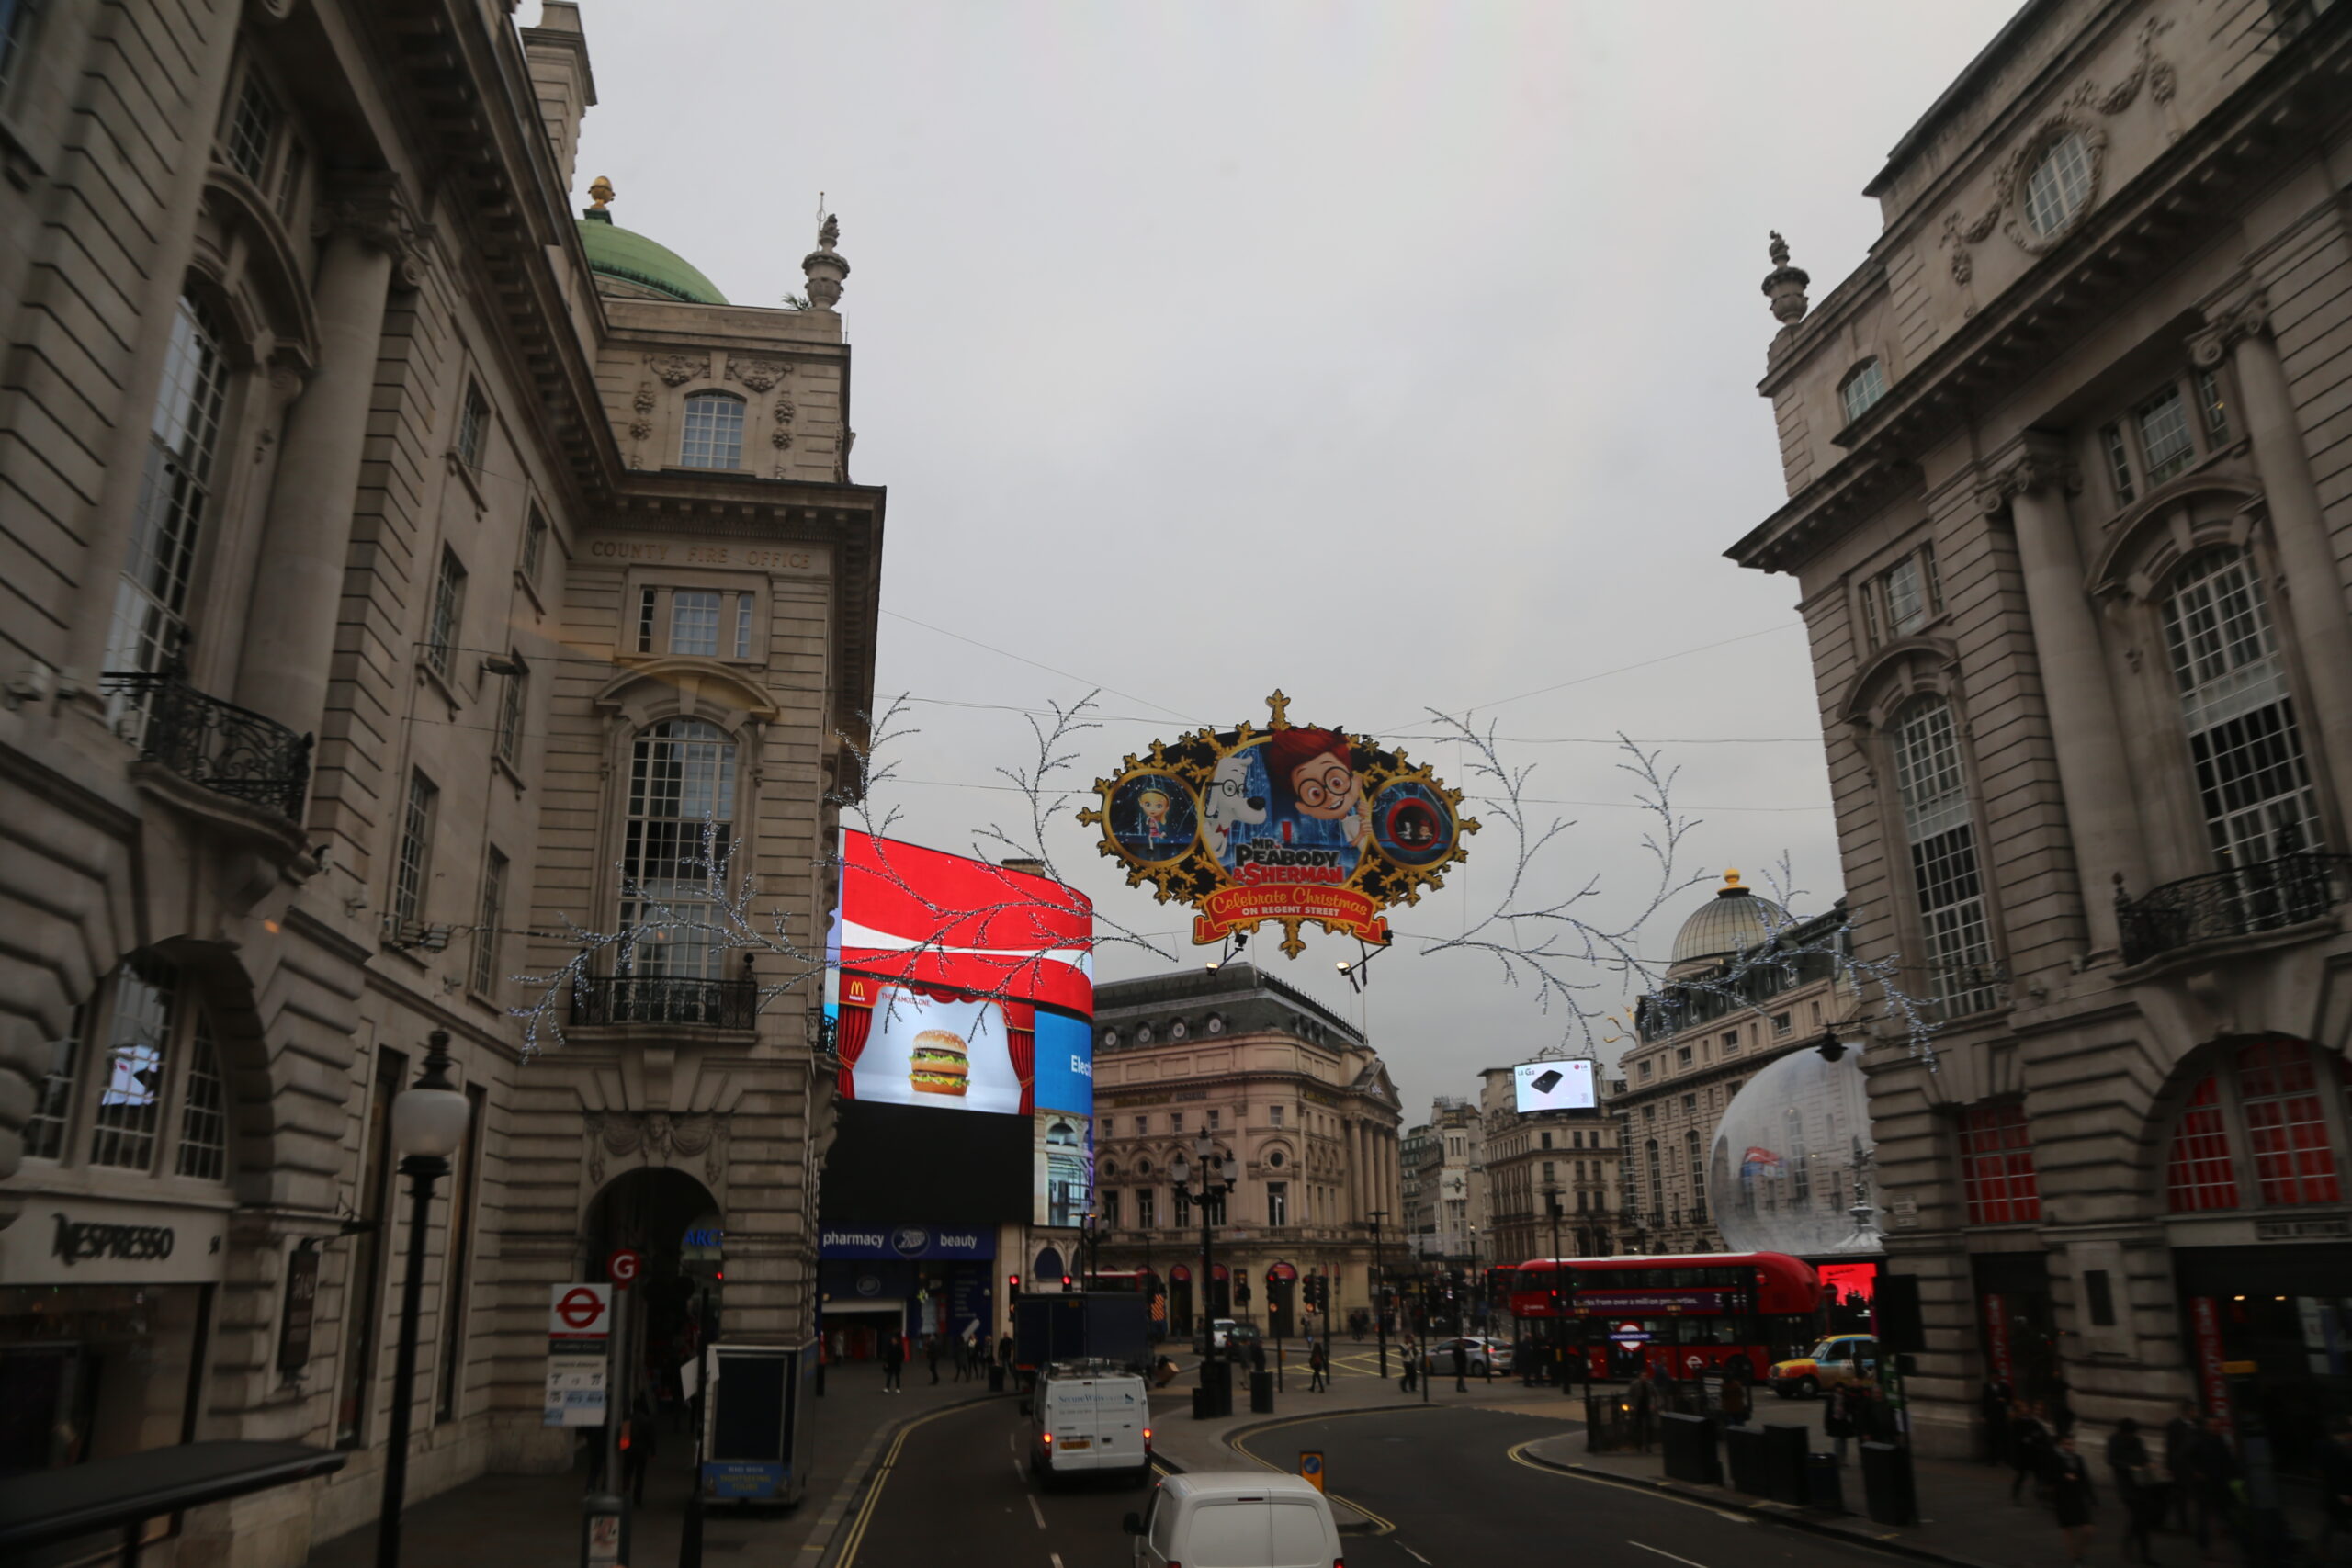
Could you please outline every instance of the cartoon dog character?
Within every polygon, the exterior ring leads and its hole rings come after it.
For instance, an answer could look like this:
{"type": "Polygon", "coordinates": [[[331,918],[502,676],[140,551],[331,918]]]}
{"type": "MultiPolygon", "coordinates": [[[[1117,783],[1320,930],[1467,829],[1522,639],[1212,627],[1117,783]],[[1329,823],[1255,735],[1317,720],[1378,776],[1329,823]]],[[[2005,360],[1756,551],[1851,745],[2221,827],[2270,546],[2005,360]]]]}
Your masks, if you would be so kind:
{"type": "Polygon", "coordinates": [[[1231,831],[1236,827],[1264,823],[1268,817],[1266,798],[1246,795],[1250,763],[1247,756],[1236,754],[1220,758],[1204,798],[1204,819],[1210,843],[1221,863],[1231,863],[1231,831]]]}

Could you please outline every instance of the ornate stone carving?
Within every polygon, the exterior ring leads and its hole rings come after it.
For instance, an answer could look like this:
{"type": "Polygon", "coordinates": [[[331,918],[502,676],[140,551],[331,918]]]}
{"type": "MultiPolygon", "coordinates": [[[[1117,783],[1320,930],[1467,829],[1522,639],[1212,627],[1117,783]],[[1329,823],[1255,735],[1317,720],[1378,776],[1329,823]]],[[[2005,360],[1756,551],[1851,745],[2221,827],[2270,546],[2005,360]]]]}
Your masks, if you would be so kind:
{"type": "Polygon", "coordinates": [[[1792,326],[1804,318],[1810,305],[1804,290],[1809,284],[1809,274],[1791,265],[1789,247],[1779,231],[1770,231],[1768,254],[1775,268],[1763,281],[1761,289],[1768,298],[1772,314],[1785,326],[1792,326]]]}
{"type": "Polygon", "coordinates": [[[667,386],[677,387],[692,379],[710,378],[710,361],[709,355],[695,355],[687,354],[648,354],[646,363],[667,386]]]}
{"type": "Polygon", "coordinates": [[[314,237],[322,239],[339,231],[350,233],[393,258],[396,272],[405,288],[421,285],[432,260],[433,227],[421,220],[396,175],[384,173],[347,177],[334,184],[314,209],[311,225],[314,237]]]}
{"type": "Polygon", "coordinates": [[[652,385],[650,381],[641,383],[634,398],[634,410],[640,415],[649,414],[653,412],[657,405],[656,396],[652,389],[652,385]]]}
{"type": "Polygon", "coordinates": [[[2208,325],[2189,337],[2188,344],[2192,363],[2202,369],[2219,367],[2235,343],[2244,338],[2267,333],[2269,324],[2267,290],[2254,287],[2217,306],[2210,307],[2203,312],[2208,325]]]}
{"type": "Polygon", "coordinates": [[[726,373],[729,379],[738,381],[756,393],[764,393],[791,373],[793,367],[790,361],[739,358],[730,355],[726,373]]]}
{"type": "Polygon", "coordinates": [[[2019,457],[1979,486],[1975,495],[1983,514],[1993,517],[2003,512],[2017,496],[2054,489],[2072,495],[2082,488],[2079,470],[2057,457],[2041,453],[2029,453],[2019,457]]]}
{"type": "Polygon", "coordinates": [[[808,280],[807,293],[813,308],[831,310],[837,305],[842,293],[842,285],[851,271],[848,262],[836,253],[840,231],[837,216],[829,214],[820,222],[818,249],[803,258],[802,265],[808,280]]]}
{"type": "Polygon", "coordinates": [[[651,433],[652,427],[650,421],[640,418],[631,422],[628,428],[631,438],[638,441],[642,441],[648,438],[651,433]]]}
{"type": "Polygon", "coordinates": [[[773,432],[771,437],[772,445],[779,450],[787,449],[791,446],[793,438],[790,431],[779,425],[773,432]]]}
{"type": "Polygon", "coordinates": [[[690,1162],[702,1156],[705,1173],[715,1183],[724,1169],[730,1132],[729,1117],[717,1114],[674,1116],[666,1111],[587,1111],[583,1117],[589,1178],[592,1185],[602,1185],[606,1176],[608,1157],[615,1162],[638,1157],[643,1165],[666,1167],[690,1162]]]}
{"type": "Polygon", "coordinates": [[[795,406],[788,398],[779,397],[774,406],[773,414],[775,422],[782,425],[793,423],[796,412],[795,406]]]}

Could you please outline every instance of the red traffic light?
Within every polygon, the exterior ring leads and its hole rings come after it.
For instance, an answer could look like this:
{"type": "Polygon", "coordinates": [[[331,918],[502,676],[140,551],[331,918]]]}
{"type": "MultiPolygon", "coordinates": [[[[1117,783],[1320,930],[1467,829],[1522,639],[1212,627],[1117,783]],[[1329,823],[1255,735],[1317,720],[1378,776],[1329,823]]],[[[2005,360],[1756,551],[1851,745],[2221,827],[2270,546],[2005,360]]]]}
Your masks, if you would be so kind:
{"type": "Polygon", "coordinates": [[[1019,1292],[1022,1277],[1015,1273],[1007,1275],[1009,1291],[1019,1292]]]}
{"type": "Polygon", "coordinates": [[[1071,1289],[1073,1281],[1071,1275],[1064,1274],[1061,1278],[1062,1288],[1066,1292],[1071,1289]]]}

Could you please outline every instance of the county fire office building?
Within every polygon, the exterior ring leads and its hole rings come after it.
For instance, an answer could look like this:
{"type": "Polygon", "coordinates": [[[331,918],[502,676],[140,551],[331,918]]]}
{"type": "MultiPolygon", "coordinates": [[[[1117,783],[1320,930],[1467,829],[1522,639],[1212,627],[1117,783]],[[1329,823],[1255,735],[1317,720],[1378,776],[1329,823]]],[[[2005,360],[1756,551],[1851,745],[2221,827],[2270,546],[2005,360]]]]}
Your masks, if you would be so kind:
{"type": "Polygon", "coordinates": [[[573,1436],[541,1420],[549,1286],[583,1278],[614,1242],[648,1248],[648,1303],[687,1265],[687,1233],[724,1231],[729,1336],[805,1342],[815,1272],[810,1164],[830,1080],[812,1076],[811,1019],[797,1001],[755,1007],[759,971],[691,941],[645,944],[626,984],[599,953],[526,1054],[517,973],[548,971],[577,950],[543,933],[633,921],[622,877],[694,896],[682,857],[708,824],[757,860],[761,908],[813,939],[833,896],[815,869],[833,826],[822,798],[869,697],[883,495],[848,481],[848,354],[836,305],[848,270],[831,237],[767,288],[806,289],[808,310],[739,307],[660,243],[572,207],[573,146],[596,88],[575,6],[551,0],[526,31],[500,6],[423,0],[178,6],[68,0],[0,12],[0,323],[13,372],[0,399],[0,1382],[10,1405],[0,1470],[34,1471],[199,1438],[284,1438],[350,1450],[340,1475],[159,1521],[148,1562],[284,1565],[375,1512],[405,1231],[387,1117],[435,1030],[449,1034],[471,1126],[431,1210],[410,1495],[486,1472],[565,1468],[573,1436]]]}
{"type": "Polygon", "coordinates": [[[2352,534],[2352,242],[2341,181],[2352,152],[2352,7],[2278,0],[2028,3],[1903,138],[1871,185],[1884,227],[1863,263],[1816,303],[1778,238],[1764,289],[1781,326],[1765,361],[1789,499],[1731,549],[1740,564],[1796,577],[1811,643],[1859,958],[1894,961],[1939,1023],[1928,1052],[1885,1027],[1864,1054],[1891,1269],[1920,1279],[1928,1342],[1910,1388],[1924,1446],[1968,1448],[1982,1381],[2001,1372],[2035,1395],[2064,1385],[2094,1429],[2124,1416],[2161,1419],[2184,1396],[2220,1412],[2259,1406],[2287,1469],[2308,1468],[2326,1416],[2352,1411],[2345,1311],[2352,1303],[2352,1134],[2345,1054],[2352,1025],[2352,627],[2346,599],[2352,534]]]}

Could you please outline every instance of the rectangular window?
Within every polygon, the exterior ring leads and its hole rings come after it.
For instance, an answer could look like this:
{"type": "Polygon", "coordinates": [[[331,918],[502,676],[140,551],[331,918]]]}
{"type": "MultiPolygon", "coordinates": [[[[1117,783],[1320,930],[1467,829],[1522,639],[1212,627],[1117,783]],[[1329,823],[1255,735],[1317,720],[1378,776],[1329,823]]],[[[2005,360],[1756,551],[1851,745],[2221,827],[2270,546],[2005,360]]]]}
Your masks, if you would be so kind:
{"type": "Polygon", "coordinates": [[[1720,1038],[1720,1049],[1723,1055],[1737,1055],[1742,1041],[1738,1031],[1735,1030],[1724,1032],[1720,1038]]]}
{"type": "Polygon", "coordinates": [[[355,1235],[351,1244],[339,1368],[335,1443],[341,1449],[364,1447],[364,1419],[376,1361],[376,1330],[379,1314],[378,1295],[383,1250],[389,1245],[388,1203],[391,1186],[390,1102],[403,1089],[405,1056],[396,1050],[379,1049],[362,1142],[363,1168],[356,1200],[356,1220],[376,1222],[373,1227],[355,1235]]]}
{"type": "Polygon", "coordinates": [[[1279,1104],[1270,1106],[1270,1121],[1272,1127],[1279,1128],[1283,1125],[1284,1107],[1279,1104]]]}
{"type": "Polygon", "coordinates": [[[464,1088],[469,1111],[465,1138],[454,1162],[446,1254],[448,1275],[444,1305],[444,1332],[435,1413],[435,1421],[446,1422],[456,1418],[468,1336],[468,1286],[469,1237],[478,1186],[485,1100],[484,1089],[476,1084],[464,1088]]]}
{"type": "Polygon", "coordinates": [[[1145,1116],[1139,1115],[1135,1118],[1134,1131],[1138,1136],[1147,1134],[1148,1130],[1148,1119],[1145,1116]]]}
{"type": "Polygon", "coordinates": [[[448,680],[461,633],[462,607],[467,573],[453,553],[446,547],[441,554],[425,637],[425,657],[433,671],[448,680]]]}
{"type": "Polygon", "coordinates": [[[2300,1041],[2267,1041],[2245,1046],[2239,1059],[2239,1089],[2262,1202],[2269,1206],[2339,1201],[2339,1187],[2310,1050],[2300,1041]]]}
{"type": "Polygon", "coordinates": [[[2102,428],[2099,434],[2115,502],[2118,506],[2128,505],[2136,499],[2131,457],[2120,427],[2113,423],[2102,428]]]}
{"type": "Polygon", "coordinates": [[[183,1087],[179,1140],[175,1163],[179,1176],[220,1182],[226,1178],[228,1146],[225,1085],[208,1017],[199,1006],[193,1022],[188,1072],[183,1087]]]}
{"type": "Polygon", "coordinates": [[[2218,447],[2228,443],[2231,437],[2227,408],[2218,373],[2211,368],[2197,371],[2194,378],[2197,395],[2209,446],[2218,447]]]}
{"type": "Polygon", "coordinates": [[[216,452],[230,368],[218,334],[204,310],[184,296],[175,315],[133,508],[130,538],[110,626],[105,668],[111,671],[159,672],[178,660],[185,633],[183,615],[209,501],[209,467],[216,452]]]}
{"type": "Polygon", "coordinates": [[[653,650],[656,617],[657,591],[651,587],[645,587],[640,592],[638,615],[637,651],[641,654],[650,654],[653,650]]]}
{"type": "Polygon", "coordinates": [[[1155,1190],[1148,1188],[1137,1189],[1136,1195],[1136,1224],[1138,1228],[1147,1230],[1156,1228],[1156,1198],[1155,1190]]]}
{"type": "Polygon", "coordinates": [[[1213,1132],[1220,1127],[1221,1113],[1218,1110],[1211,1109],[1206,1111],[1206,1127],[1213,1132]]]}
{"type": "Polygon", "coordinates": [[[1269,1182],[1267,1186],[1267,1224],[1271,1226],[1279,1227],[1288,1224],[1287,1205],[1288,1190],[1286,1182],[1269,1182]]]}
{"type": "Polygon", "coordinates": [[[1637,1075],[1640,1080],[1646,1081],[1652,1077],[1652,1061],[1645,1059],[1638,1064],[1637,1075]]]}
{"type": "Polygon", "coordinates": [[[2178,389],[2171,386],[2134,412],[2134,417],[2149,483],[2157,486],[2188,468],[2196,460],[2197,451],[2189,428],[2188,413],[2178,389]]]}
{"type": "Polygon", "coordinates": [[[469,468],[480,468],[483,456],[490,419],[487,402],[478,387],[469,384],[462,407],[456,440],[456,450],[460,461],[469,468]]]}
{"type": "Polygon", "coordinates": [[[1119,1190],[1113,1189],[1102,1191],[1100,1196],[1102,1221],[1105,1228],[1114,1230],[1122,1227],[1122,1196],[1119,1190]]]}
{"type": "Polygon", "coordinates": [[[437,788],[421,771],[412,774],[404,812],[403,828],[395,871],[391,912],[395,938],[402,937],[421,918],[430,860],[432,834],[437,809],[437,788]]]}
{"type": "Polygon", "coordinates": [[[1181,1112],[1171,1112],[1170,1120],[1171,1132],[1180,1133],[1184,1130],[1184,1113],[1181,1112]]]}
{"type": "Polygon", "coordinates": [[[740,468],[745,406],[741,400],[721,392],[697,393],[686,399],[681,452],[681,465],[689,468],[740,468]]]}
{"type": "Polygon", "coordinates": [[[153,1168],[167,1077],[177,977],[167,965],[146,960],[131,960],[117,973],[91,1144],[90,1164],[141,1172],[153,1168]]]}
{"type": "Polygon", "coordinates": [[[1867,642],[1874,649],[1885,640],[1879,602],[1879,583],[1867,581],[1860,585],[1860,596],[1865,625],[1867,642]]]}
{"type": "Polygon", "coordinates": [[[753,626],[754,594],[741,593],[736,596],[736,611],[734,638],[734,659],[748,660],[753,657],[753,626]]]}
{"type": "Polygon", "coordinates": [[[2083,1272],[2086,1301],[2090,1325],[2095,1327],[2113,1327],[2116,1324],[2116,1314],[2109,1270],[2093,1269],[2083,1272]]]}
{"type": "Polygon", "coordinates": [[[1546,1161],[1542,1163],[1543,1180],[1548,1184],[1555,1181],[1555,1162],[1546,1161]]]}
{"type": "Polygon", "coordinates": [[[281,117],[277,103],[257,73],[248,71],[223,140],[224,161],[246,178],[258,184],[263,178],[281,117]]]}
{"type": "Polygon", "coordinates": [[[469,980],[474,991],[488,996],[496,994],[498,977],[498,959],[503,916],[503,900],[509,866],[508,859],[493,848],[489,851],[481,886],[469,980]]]}
{"type": "Polygon", "coordinates": [[[1914,556],[1898,562],[1883,575],[1891,634],[1897,637],[1910,636],[1927,622],[1928,614],[1918,560],[1914,556]]]}
{"type": "Polygon", "coordinates": [[[1686,1045],[1677,1048],[1677,1067],[1682,1069],[1689,1069],[1693,1064],[1693,1048],[1686,1045]]]}
{"type": "Polygon", "coordinates": [[[1773,1016],[1771,1022],[1776,1037],[1789,1035],[1792,1031],[1793,1025],[1792,1013],[1784,1012],[1773,1016]]]}
{"type": "Polygon", "coordinates": [[[717,657],[720,595],[715,592],[680,590],[672,594],[670,652],[674,655],[717,657]]]}
{"type": "Polygon", "coordinates": [[[497,754],[511,765],[519,765],[526,706],[528,671],[520,669],[522,662],[519,655],[510,652],[509,659],[518,666],[518,672],[504,676],[497,736],[497,754]]]}
{"type": "Polygon", "coordinates": [[[1546,1131],[1540,1133],[1540,1146],[1544,1149],[1549,1149],[1553,1147],[1553,1135],[1551,1132],[1546,1131]]]}
{"type": "Polygon", "coordinates": [[[1930,544],[1922,544],[1917,556],[1928,608],[1930,615],[1941,614],[1944,604],[1939,570],[1934,547],[1930,544]]]}
{"type": "Polygon", "coordinates": [[[0,0],[0,104],[5,104],[16,79],[19,63],[29,47],[43,6],[40,0],[0,0]]]}
{"type": "Polygon", "coordinates": [[[548,526],[536,505],[529,513],[524,539],[520,570],[526,581],[536,587],[548,526]]]}
{"type": "Polygon", "coordinates": [[[1682,1098],[1682,1108],[1686,1114],[1695,1114],[1697,1108],[1697,1098],[1695,1093],[1687,1093],[1682,1098]]]}
{"type": "Polygon", "coordinates": [[[2238,1184],[2217,1077],[2209,1074],[2192,1093],[2177,1123],[2167,1162],[2167,1199],[2171,1212],[2183,1213],[2236,1209],[2240,1204],[2238,1184]]]}
{"type": "Polygon", "coordinates": [[[2039,1221],[2041,1210],[2028,1122],[2021,1103],[2009,1102],[1972,1108],[1963,1114],[1961,1129],[1961,1165],[1967,1216],[1969,1224],[2004,1224],[2039,1221]]]}
{"type": "Polygon", "coordinates": [[[300,142],[289,142],[279,175],[277,200],[277,210],[282,218],[291,219],[299,204],[307,160],[305,149],[300,142]]]}

